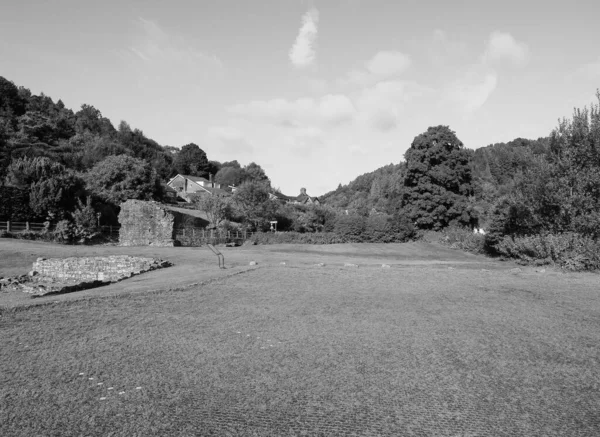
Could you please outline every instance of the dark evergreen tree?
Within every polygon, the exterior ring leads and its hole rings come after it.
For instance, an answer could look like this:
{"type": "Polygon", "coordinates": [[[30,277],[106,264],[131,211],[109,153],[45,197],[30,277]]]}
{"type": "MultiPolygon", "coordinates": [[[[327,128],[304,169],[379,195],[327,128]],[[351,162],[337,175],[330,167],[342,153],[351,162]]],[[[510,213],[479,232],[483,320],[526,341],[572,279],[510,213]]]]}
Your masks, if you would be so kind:
{"type": "Polygon", "coordinates": [[[467,226],[472,226],[476,224],[476,213],[469,200],[473,193],[473,189],[470,162],[471,153],[463,147],[462,142],[456,137],[455,133],[446,126],[431,127],[424,133],[417,136],[405,154],[407,168],[404,180],[404,189],[402,205],[404,212],[418,228],[438,230],[452,224],[467,226]]]}

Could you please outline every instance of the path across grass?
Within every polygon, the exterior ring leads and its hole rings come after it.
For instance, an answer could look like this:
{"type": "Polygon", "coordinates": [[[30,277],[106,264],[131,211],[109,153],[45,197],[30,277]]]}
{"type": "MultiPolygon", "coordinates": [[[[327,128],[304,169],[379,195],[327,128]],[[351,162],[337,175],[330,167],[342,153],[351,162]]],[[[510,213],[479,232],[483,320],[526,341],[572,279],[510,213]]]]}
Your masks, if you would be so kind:
{"type": "Polygon", "coordinates": [[[146,436],[241,435],[246,436],[328,435],[566,436],[600,436],[600,300],[597,275],[526,271],[512,274],[507,268],[476,270],[471,263],[450,268],[445,264],[395,264],[389,270],[374,267],[346,268],[331,264],[319,268],[305,262],[293,266],[294,254],[289,254],[288,264],[266,266],[184,290],[130,293],[3,311],[0,316],[0,436],[68,436],[91,435],[146,436]]]}

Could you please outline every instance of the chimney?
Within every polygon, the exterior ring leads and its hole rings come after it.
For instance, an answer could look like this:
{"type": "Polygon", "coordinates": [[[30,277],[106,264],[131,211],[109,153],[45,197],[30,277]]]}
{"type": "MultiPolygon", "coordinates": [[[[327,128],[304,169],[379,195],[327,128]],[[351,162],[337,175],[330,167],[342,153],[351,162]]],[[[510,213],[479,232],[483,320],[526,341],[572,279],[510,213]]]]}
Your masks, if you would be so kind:
{"type": "Polygon", "coordinates": [[[209,175],[210,186],[213,188],[214,188],[213,176],[210,172],[209,175]]]}

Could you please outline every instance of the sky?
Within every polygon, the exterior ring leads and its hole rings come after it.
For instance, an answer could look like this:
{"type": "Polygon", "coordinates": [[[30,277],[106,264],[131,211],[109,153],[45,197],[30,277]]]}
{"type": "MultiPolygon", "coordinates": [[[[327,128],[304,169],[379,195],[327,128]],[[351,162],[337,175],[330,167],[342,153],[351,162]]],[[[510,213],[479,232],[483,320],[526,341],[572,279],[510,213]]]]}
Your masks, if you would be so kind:
{"type": "Polygon", "coordinates": [[[573,110],[595,102],[596,89],[600,87],[600,26],[596,25],[600,7],[595,0],[562,2],[546,0],[461,1],[391,0],[170,0],[108,0],[90,2],[86,0],[3,0],[0,10],[0,75],[37,94],[42,92],[76,111],[84,104],[92,104],[117,126],[122,119],[160,144],[180,147],[191,142],[198,144],[211,160],[255,162],[263,167],[275,187],[292,196],[305,187],[310,195],[321,195],[383,165],[400,162],[414,138],[431,126],[448,125],[469,149],[522,137],[535,139],[549,134],[561,118],[570,116],[573,110]]]}

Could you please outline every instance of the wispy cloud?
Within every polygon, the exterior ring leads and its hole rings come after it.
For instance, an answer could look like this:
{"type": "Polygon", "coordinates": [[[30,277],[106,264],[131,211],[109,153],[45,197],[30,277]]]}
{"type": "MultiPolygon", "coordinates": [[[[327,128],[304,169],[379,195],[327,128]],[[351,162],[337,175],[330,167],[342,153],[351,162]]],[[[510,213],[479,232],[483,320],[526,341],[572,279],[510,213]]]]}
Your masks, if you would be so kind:
{"type": "Polygon", "coordinates": [[[316,99],[308,97],[294,100],[281,99],[257,100],[246,103],[233,105],[229,109],[230,113],[244,118],[261,119],[269,123],[284,126],[292,126],[320,124],[336,125],[351,120],[355,112],[354,104],[347,96],[340,94],[328,94],[316,99]]]}
{"type": "Polygon", "coordinates": [[[364,68],[351,70],[347,75],[338,81],[342,85],[359,85],[364,86],[371,85],[383,80],[398,76],[407,70],[410,66],[412,62],[410,57],[403,53],[396,51],[380,51],[364,64],[364,68]]]}
{"type": "Polygon", "coordinates": [[[170,68],[186,66],[189,68],[205,68],[208,66],[220,69],[223,65],[222,61],[215,55],[206,53],[195,47],[183,36],[179,34],[169,33],[159,26],[156,22],[140,17],[136,22],[136,33],[130,46],[128,47],[127,52],[135,58],[147,64],[166,66],[170,68]]]}
{"type": "Polygon", "coordinates": [[[480,72],[478,68],[474,68],[468,71],[461,77],[446,88],[446,97],[454,104],[458,104],[460,109],[468,116],[472,114],[484,105],[496,88],[498,83],[498,77],[495,71],[480,72]]]}
{"type": "Polygon", "coordinates": [[[529,51],[528,46],[524,43],[518,41],[510,34],[496,31],[491,33],[490,37],[487,43],[486,49],[483,55],[483,62],[488,63],[492,63],[504,61],[508,61],[518,66],[521,66],[527,63],[529,56],[529,51]]]}
{"type": "Polygon", "coordinates": [[[289,59],[294,66],[300,68],[304,68],[314,64],[316,57],[316,50],[315,46],[318,32],[319,11],[315,8],[312,8],[303,15],[302,19],[302,23],[295,41],[289,53],[289,59]]]}

